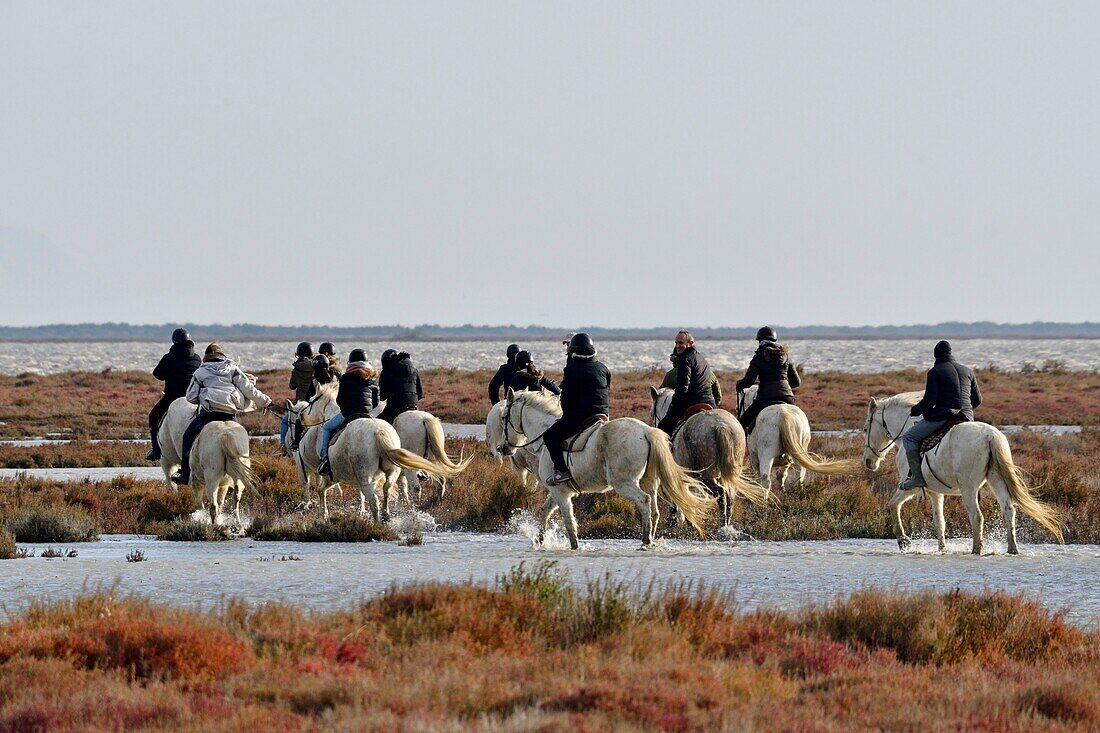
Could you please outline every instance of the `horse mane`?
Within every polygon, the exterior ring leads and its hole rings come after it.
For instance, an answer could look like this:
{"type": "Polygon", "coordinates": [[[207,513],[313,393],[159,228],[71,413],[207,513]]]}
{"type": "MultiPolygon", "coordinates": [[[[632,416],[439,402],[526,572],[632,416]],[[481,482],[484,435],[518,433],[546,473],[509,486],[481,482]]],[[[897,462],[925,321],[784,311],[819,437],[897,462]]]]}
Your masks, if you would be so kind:
{"type": "Polygon", "coordinates": [[[339,383],[335,380],[319,386],[317,397],[323,396],[333,400],[335,400],[339,389],[339,383]]]}
{"type": "Polygon", "coordinates": [[[517,397],[523,397],[529,404],[542,409],[547,412],[560,414],[562,410],[559,396],[547,393],[532,391],[527,391],[517,394],[517,397]]]}
{"type": "Polygon", "coordinates": [[[900,405],[902,406],[911,407],[920,401],[924,393],[920,391],[902,393],[889,397],[877,400],[878,405],[887,408],[900,405]]]}

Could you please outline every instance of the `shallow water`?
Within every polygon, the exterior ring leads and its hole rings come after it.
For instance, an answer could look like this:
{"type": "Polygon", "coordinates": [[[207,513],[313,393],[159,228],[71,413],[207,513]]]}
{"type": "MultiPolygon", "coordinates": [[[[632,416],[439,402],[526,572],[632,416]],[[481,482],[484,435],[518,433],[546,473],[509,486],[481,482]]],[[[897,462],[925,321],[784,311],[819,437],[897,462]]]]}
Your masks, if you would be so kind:
{"type": "MultiPolygon", "coordinates": [[[[151,370],[170,344],[157,342],[73,343],[0,342],[0,374],[19,374],[25,372],[48,374],[74,370],[100,371],[107,368],[151,370]]],[[[865,340],[839,340],[807,339],[791,343],[792,360],[809,371],[836,370],[860,374],[911,368],[926,369],[932,364],[931,352],[935,339],[865,340]]],[[[1100,339],[961,339],[953,342],[955,354],[963,363],[984,367],[991,364],[1008,371],[1018,370],[1026,362],[1039,366],[1052,359],[1073,370],[1095,370],[1100,364],[1100,339]]],[[[374,360],[387,347],[410,352],[418,368],[495,369],[504,358],[505,343],[494,341],[462,341],[452,342],[371,343],[337,344],[337,352],[342,355],[354,347],[364,347],[374,360]]],[[[614,371],[668,366],[673,334],[667,340],[601,341],[598,345],[602,360],[614,371]]],[[[225,351],[249,370],[289,369],[297,342],[225,342],[225,351]]],[[[735,374],[744,370],[757,344],[749,339],[701,341],[698,346],[714,369],[735,374]]],[[[558,341],[536,341],[522,344],[543,368],[559,371],[564,365],[563,347],[558,341]]]]}
{"type": "Polygon", "coordinates": [[[540,550],[531,546],[531,518],[521,516],[507,535],[425,531],[422,545],[406,547],[390,542],[356,544],[261,542],[245,539],[216,543],[163,542],[146,536],[106,535],[101,542],[64,545],[78,552],[77,558],[49,559],[38,557],[3,562],[0,578],[0,605],[11,615],[34,600],[66,598],[99,587],[116,587],[120,593],[139,593],[162,603],[210,608],[233,596],[251,603],[285,601],[308,609],[342,608],[382,592],[393,585],[419,581],[490,583],[522,562],[553,561],[578,585],[607,576],[641,586],[651,582],[693,582],[732,591],[745,608],[768,606],[790,609],[868,587],[947,591],[956,588],[977,592],[1001,589],[1035,596],[1050,608],[1067,608],[1070,620],[1085,625],[1100,624],[1100,545],[1024,545],[1021,556],[1007,556],[1003,540],[988,542],[992,555],[971,556],[969,538],[951,539],[947,553],[938,553],[934,540],[916,540],[911,552],[901,553],[893,540],[851,540],[788,542],[658,540],[654,550],[640,551],[638,540],[584,540],[580,551],[569,551],[559,532],[540,550]],[[124,557],[133,550],[142,550],[146,561],[129,564],[124,557]]]}

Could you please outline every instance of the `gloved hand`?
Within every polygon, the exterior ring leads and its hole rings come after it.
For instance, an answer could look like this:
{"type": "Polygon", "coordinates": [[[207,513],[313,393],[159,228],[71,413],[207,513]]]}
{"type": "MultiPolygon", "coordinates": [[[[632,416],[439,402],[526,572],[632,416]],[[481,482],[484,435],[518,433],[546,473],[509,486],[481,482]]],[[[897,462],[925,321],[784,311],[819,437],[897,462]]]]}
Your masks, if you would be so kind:
{"type": "Polygon", "coordinates": [[[910,410],[910,416],[920,416],[923,411],[919,404],[913,406],[910,410]]]}

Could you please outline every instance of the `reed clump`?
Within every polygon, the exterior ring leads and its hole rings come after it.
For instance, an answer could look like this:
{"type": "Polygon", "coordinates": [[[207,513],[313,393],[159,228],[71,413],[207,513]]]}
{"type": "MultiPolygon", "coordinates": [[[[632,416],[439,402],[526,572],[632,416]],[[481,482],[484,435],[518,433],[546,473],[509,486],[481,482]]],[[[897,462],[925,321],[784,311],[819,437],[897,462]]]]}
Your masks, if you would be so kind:
{"type": "Polygon", "coordinates": [[[249,530],[249,535],[252,539],[264,541],[335,542],[356,542],[393,541],[398,539],[398,535],[386,525],[355,514],[332,514],[326,519],[311,519],[299,517],[286,518],[278,520],[263,516],[254,520],[249,530]]]}
{"type": "Polygon", "coordinates": [[[177,519],[168,524],[165,530],[158,535],[158,539],[168,541],[205,542],[231,540],[232,536],[227,527],[193,519],[187,517],[177,519]]]}
{"type": "Polygon", "coordinates": [[[68,543],[93,541],[98,540],[99,530],[94,518],[80,507],[68,505],[39,505],[25,508],[16,512],[5,520],[4,525],[16,537],[17,541],[35,543],[68,543]]]}

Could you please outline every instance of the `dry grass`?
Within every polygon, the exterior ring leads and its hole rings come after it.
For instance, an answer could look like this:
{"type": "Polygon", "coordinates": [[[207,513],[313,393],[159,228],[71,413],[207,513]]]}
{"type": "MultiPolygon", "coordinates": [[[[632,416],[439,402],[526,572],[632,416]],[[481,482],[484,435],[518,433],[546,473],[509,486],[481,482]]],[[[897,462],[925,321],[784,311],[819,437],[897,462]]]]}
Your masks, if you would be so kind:
{"type": "MultiPolygon", "coordinates": [[[[147,414],[160,395],[159,383],[147,372],[73,372],[44,376],[0,376],[0,419],[5,437],[40,436],[56,433],[75,438],[148,438],[147,414]]],[[[986,401],[981,410],[981,419],[994,424],[1073,424],[1100,425],[1100,372],[1037,371],[1028,373],[979,370],[978,375],[986,401]]],[[[817,429],[859,427],[865,419],[867,399],[924,388],[924,372],[912,370],[866,375],[826,372],[806,375],[798,399],[817,429]]],[[[420,406],[446,422],[483,423],[489,406],[486,387],[494,372],[489,370],[432,369],[421,373],[426,395],[420,406]]],[[[664,373],[653,369],[616,373],[611,405],[612,416],[632,416],[646,421],[650,407],[649,386],[659,384],[664,373]]],[[[28,468],[27,461],[50,461],[50,450],[1,448],[0,464],[28,468]]],[[[286,387],[288,370],[259,371],[259,387],[278,401],[292,396],[286,387]]],[[[252,434],[272,434],[279,428],[276,416],[249,414],[242,421],[252,434]]],[[[107,465],[117,465],[143,449],[123,448],[114,453],[97,449],[95,455],[107,465]]],[[[729,406],[735,399],[734,384],[739,374],[720,375],[729,406]]],[[[561,374],[549,374],[558,381],[561,374]]]]}
{"type": "Polygon", "coordinates": [[[911,594],[868,591],[793,613],[739,611],[735,600],[705,589],[674,587],[638,595],[606,578],[577,592],[549,565],[513,571],[495,587],[423,585],[397,589],[344,611],[312,615],[282,604],[249,608],[233,601],[212,614],[164,608],[136,598],[118,599],[105,592],[35,607],[0,627],[0,730],[182,729],[363,730],[962,730],[1021,731],[1086,730],[1100,725],[1100,634],[1070,626],[1034,601],[1002,594],[911,594]]]}

